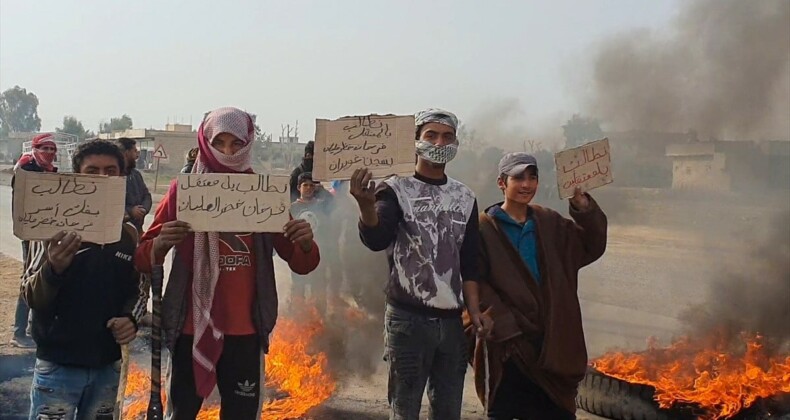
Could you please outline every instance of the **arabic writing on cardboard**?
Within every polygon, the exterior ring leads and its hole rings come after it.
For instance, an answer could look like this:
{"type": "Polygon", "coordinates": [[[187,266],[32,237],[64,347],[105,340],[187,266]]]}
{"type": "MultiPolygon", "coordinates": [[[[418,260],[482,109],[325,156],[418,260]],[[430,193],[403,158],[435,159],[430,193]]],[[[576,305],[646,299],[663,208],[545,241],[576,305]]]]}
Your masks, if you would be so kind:
{"type": "Polygon", "coordinates": [[[84,242],[103,244],[116,242],[120,240],[125,208],[126,178],[85,175],[81,174],[61,174],[24,171],[20,169],[15,173],[13,205],[13,227],[14,235],[23,240],[47,240],[60,231],[73,231],[79,234],[84,242]]]}
{"type": "Polygon", "coordinates": [[[610,148],[608,138],[604,138],[578,147],[562,151],[555,155],[556,172],[560,198],[567,198],[573,196],[575,188],[579,185],[584,192],[613,182],[611,166],[610,148]]]}
{"type": "Polygon", "coordinates": [[[357,168],[367,168],[372,172],[374,177],[384,177],[390,175],[410,175],[414,173],[415,157],[415,122],[413,116],[377,115],[346,117],[335,120],[316,119],[316,128],[313,179],[317,181],[348,180],[357,168]]]}
{"type": "Polygon", "coordinates": [[[284,226],[289,220],[290,199],[289,188],[289,177],[254,174],[182,174],[178,176],[177,201],[177,219],[189,223],[194,231],[205,232],[282,232],[284,226]]]}

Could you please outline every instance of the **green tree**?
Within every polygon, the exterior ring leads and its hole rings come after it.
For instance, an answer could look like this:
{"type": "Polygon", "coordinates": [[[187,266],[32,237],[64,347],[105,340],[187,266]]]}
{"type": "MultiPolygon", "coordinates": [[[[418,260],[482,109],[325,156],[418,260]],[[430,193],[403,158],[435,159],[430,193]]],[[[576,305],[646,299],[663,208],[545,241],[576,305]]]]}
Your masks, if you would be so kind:
{"type": "Polygon", "coordinates": [[[121,117],[111,118],[109,123],[100,123],[99,132],[102,133],[111,133],[117,131],[124,131],[133,128],[133,122],[131,117],[124,113],[121,117]]]}
{"type": "Polygon", "coordinates": [[[566,147],[576,147],[591,141],[603,138],[604,134],[600,127],[600,122],[596,119],[584,117],[578,114],[574,114],[566,124],[562,126],[565,139],[566,139],[566,147]]]}
{"type": "Polygon", "coordinates": [[[78,139],[83,140],[87,138],[95,136],[93,132],[85,129],[81,121],[80,121],[73,116],[64,116],[62,127],[56,128],[57,133],[62,133],[74,135],[78,137],[78,139]]]}
{"type": "Polygon", "coordinates": [[[40,130],[41,126],[41,120],[37,113],[37,109],[39,102],[36,95],[18,86],[13,87],[0,94],[0,135],[6,135],[10,132],[36,132],[40,130]]]}

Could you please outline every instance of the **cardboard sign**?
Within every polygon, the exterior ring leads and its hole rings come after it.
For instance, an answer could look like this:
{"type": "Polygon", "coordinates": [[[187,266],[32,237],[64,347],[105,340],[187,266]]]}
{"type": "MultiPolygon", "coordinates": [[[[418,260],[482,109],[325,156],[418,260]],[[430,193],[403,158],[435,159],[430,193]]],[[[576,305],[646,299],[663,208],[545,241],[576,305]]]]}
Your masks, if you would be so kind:
{"type": "Polygon", "coordinates": [[[179,174],[178,178],[177,195],[177,219],[189,223],[194,231],[205,232],[283,232],[283,226],[289,221],[290,200],[289,185],[289,177],[254,174],[179,174]]]}
{"type": "Polygon", "coordinates": [[[335,120],[316,119],[316,128],[313,179],[317,181],[348,180],[357,168],[368,168],[376,179],[392,175],[410,175],[414,173],[415,161],[415,122],[413,116],[377,115],[346,117],[335,120]]]}
{"type": "Polygon", "coordinates": [[[572,197],[577,186],[581,187],[584,192],[613,182],[613,176],[611,170],[610,148],[608,138],[604,138],[578,147],[558,152],[555,156],[555,161],[559,194],[562,199],[572,197]]]}
{"type": "Polygon", "coordinates": [[[123,220],[125,213],[126,178],[76,174],[65,174],[34,172],[19,170],[15,172],[13,206],[13,227],[14,235],[23,240],[48,240],[61,231],[73,231],[79,234],[84,242],[100,244],[114,243],[120,240],[123,220]]]}

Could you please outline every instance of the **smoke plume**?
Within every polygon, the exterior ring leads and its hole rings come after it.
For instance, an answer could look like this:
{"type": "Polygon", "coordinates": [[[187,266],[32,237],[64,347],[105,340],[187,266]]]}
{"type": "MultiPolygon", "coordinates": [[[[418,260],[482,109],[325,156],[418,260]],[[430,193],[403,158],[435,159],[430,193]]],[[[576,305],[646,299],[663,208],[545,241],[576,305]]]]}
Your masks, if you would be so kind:
{"type": "Polygon", "coordinates": [[[706,303],[689,311],[686,315],[692,320],[692,328],[697,333],[704,333],[716,329],[732,336],[744,332],[761,334],[779,344],[790,345],[790,211],[786,210],[772,221],[772,231],[766,241],[752,248],[753,252],[749,259],[739,267],[732,267],[722,274],[722,281],[713,283],[706,303]]]}
{"type": "Polygon", "coordinates": [[[697,131],[701,139],[713,138],[733,140],[790,140],[790,53],[790,0],[769,0],[753,2],[736,0],[699,0],[680,3],[685,6],[666,34],[645,30],[620,34],[606,41],[593,56],[592,96],[589,101],[590,112],[620,130],[645,130],[667,132],[697,131]]]}

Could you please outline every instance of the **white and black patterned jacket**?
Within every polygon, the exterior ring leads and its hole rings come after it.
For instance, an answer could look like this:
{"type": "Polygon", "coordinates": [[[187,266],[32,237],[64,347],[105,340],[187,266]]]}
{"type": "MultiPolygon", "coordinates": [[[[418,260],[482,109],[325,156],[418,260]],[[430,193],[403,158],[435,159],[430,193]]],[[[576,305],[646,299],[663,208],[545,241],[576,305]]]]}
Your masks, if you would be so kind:
{"type": "Polygon", "coordinates": [[[462,281],[476,281],[478,277],[478,248],[479,240],[477,203],[473,192],[461,182],[448,178],[439,181],[428,179],[417,174],[412,177],[392,177],[381,183],[376,192],[376,208],[380,223],[374,227],[368,227],[360,223],[359,228],[362,242],[373,251],[387,250],[390,268],[390,274],[387,289],[388,303],[399,307],[434,316],[446,317],[459,315],[463,309],[462,281]]]}

